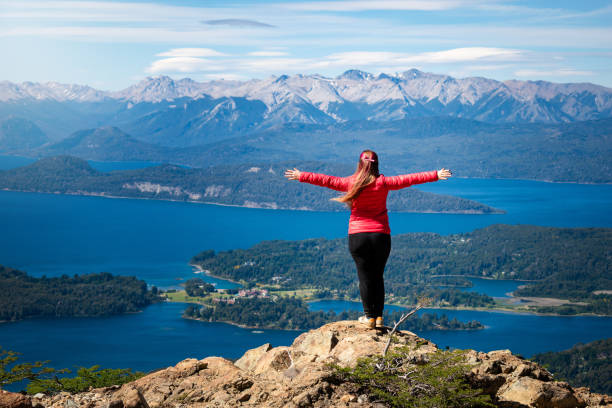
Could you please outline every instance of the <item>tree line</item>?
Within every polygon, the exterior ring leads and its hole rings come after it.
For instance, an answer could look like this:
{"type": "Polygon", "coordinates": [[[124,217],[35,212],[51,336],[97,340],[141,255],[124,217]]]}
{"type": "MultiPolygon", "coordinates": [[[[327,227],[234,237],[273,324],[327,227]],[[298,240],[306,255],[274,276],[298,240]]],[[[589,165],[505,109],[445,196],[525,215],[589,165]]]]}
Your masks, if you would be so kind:
{"type": "MultiPolygon", "coordinates": [[[[202,306],[190,305],[184,312],[185,317],[211,321],[229,322],[255,328],[307,330],[317,328],[327,323],[342,320],[357,320],[360,313],[356,311],[343,311],[339,314],[332,311],[311,311],[302,299],[289,297],[279,297],[274,300],[269,298],[239,298],[233,303],[218,302],[213,306],[202,306]]],[[[450,319],[444,314],[440,315],[426,313],[421,316],[416,316],[402,324],[402,329],[409,330],[429,330],[438,329],[442,330],[477,329],[484,328],[480,322],[472,321],[466,323],[458,321],[456,318],[450,319]]],[[[387,322],[398,321],[402,311],[395,311],[391,313],[385,312],[384,317],[387,322]]]]}
{"type": "Polygon", "coordinates": [[[34,317],[78,317],[101,316],[139,311],[150,304],[162,300],[155,286],[148,290],[146,282],[130,276],[115,276],[109,273],[102,273],[68,276],[35,278],[22,271],[6,267],[0,265],[0,286],[3,292],[0,298],[0,320],[11,321],[34,317]]]}
{"type": "Polygon", "coordinates": [[[558,380],[568,381],[571,385],[576,387],[581,386],[589,387],[592,391],[612,395],[612,338],[594,341],[586,344],[579,343],[575,345],[570,349],[558,352],[550,352],[537,354],[532,357],[533,360],[545,366],[549,369],[558,380]]]}
{"type": "MultiPolygon", "coordinates": [[[[588,303],[596,313],[612,314],[612,295],[593,293],[598,290],[612,290],[612,281],[609,260],[612,256],[612,228],[558,228],[523,225],[493,225],[471,232],[445,236],[433,233],[413,233],[394,236],[392,251],[385,273],[386,292],[412,300],[425,293],[435,301],[455,305],[483,306],[494,303],[492,298],[481,294],[461,292],[446,285],[466,286],[465,276],[475,276],[498,279],[535,280],[517,291],[516,295],[563,297],[588,303]],[[460,275],[461,280],[448,281],[448,275],[460,275]]],[[[284,288],[293,289],[305,287],[330,290],[356,298],[358,291],[353,262],[348,252],[346,238],[328,240],[320,238],[297,241],[265,241],[246,249],[236,249],[215,253],[208,250],[193,257],[192,262],[220,277],[240,281],[279,285],[284,288]]]]}
{"type": "MultiPolygon", "coordinates": [[[[348,176],[354,172],[353,167],[322,164],[318,162],[282,163],[260,167],[249,165],[231,165],[206,168],[188,168],[167,164],[139,169],[104,172],[96,171],[85,160],[70,156],[56,156],[44,158],[27,166],[0,172],[0,188],[22,191],[55,192],[78,194],[104,194],[114,196],[197,201],[222,204],[260,206],[271,208],[306,209],[321,211],[346,211],[346,206],[330,200],[337,192],[300,183],[289,183],[282,175],[285,168],[302,164],[312,171],[326,172],[340,176],[348,176]],[[137,188],[147,183],[164,188],[137,188]]],[[[458,197],[424,192],[417,189],[403,189],[390,195],[388,206],[391,211],[423,212],[494,213],[501,211],[478,202],[458,197]]]]}

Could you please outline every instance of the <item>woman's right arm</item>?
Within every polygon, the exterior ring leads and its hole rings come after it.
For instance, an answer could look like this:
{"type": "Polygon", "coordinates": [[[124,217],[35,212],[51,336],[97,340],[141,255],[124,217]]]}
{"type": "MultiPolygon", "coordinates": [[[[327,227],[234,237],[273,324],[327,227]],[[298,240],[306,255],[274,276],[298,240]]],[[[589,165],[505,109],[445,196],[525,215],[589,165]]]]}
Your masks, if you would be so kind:
{"type": "Polygon", "coordinates": [[[348,177],[337,177],[318,173],[304,172],[294,168],[293,170],[285,170],[285,176],[290,180],[299,180],[299,181],[319,186],[326,187],[338,191],[347,192],[349,187],[350,181],[348,177]]]}

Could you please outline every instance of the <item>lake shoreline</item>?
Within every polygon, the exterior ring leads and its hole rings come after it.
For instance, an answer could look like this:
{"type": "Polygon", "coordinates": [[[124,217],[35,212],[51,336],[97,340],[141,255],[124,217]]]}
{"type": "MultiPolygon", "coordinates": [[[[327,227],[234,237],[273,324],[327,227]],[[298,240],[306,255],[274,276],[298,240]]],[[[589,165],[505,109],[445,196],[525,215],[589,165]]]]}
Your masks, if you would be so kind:
{"type": "MultiPolygon", "coordinates": [[[[294,211],[323,212],[340,213],[346,210],[330,211],[315,210],[304,207],[295,208],[291,207],[286,208],[276,207],[271,207],[263,205],[246,205],[230,204],[193,200],[181,200],[166,198],[154,198],[142,197],[124,196],[108,195],[104,193],[88,192],[55,192],[31,190],[21,190],[5,188],[1,188],[0,191],[6,191],[24,193],[31,193],[75,196],[100,197],[114,199],[130,199],[159,201],[178,202],[211,205],[227,207],[255,209],[271,210],[294,211]]],[[[505,215],[506,211],[491,207],[494,211],[489,212],[474,210],[452,211],[435,211],[431,210],[415,211],[388,211],[392,213],[425,214],[444,214],[467,215],[505,215]]],[[[482,203],[477,202],[478,204],[487,205],[482,203]]],[[[458,198],[462,197],[452,196],[458,198]]]]}

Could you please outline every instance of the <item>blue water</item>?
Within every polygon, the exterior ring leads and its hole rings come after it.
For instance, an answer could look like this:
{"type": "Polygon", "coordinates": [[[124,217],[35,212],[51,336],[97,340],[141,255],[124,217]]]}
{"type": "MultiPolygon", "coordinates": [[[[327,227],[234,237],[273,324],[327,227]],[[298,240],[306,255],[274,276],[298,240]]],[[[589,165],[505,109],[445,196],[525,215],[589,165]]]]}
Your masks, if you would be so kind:
{"type": "Polygon", "coordinates": [[[110,368],[131,368],[148,371],[173,365],[186,358],[203,358],[209,356],[221,356],[231,359],[239,358],[245,351],[268,342],[275,346],[288,345],[302,332],[277,330],[259,330],[263,333],[223,323],[206,323],[180,318],[186,304],[166,303],[149,306],[141,313],[99,318],[31,319],[0,325],[0,345],[7,349],[23,353],[24,361],[51,360],[49,366],[57,368],[71,368],[76,365],[89,367],[98,364],[110,368]]]}
{"type": "MultiPolygon", "coordinates": [[[[0,264],[21,269],[36,276],[52,276],[106,271],[116,274],[135,275],[153,285],[174,288],[187,278],[199,276],[222,285],[232,285],[201,274],[195,274],[188,263],[192,256],[204,249],[222,250],[248,247],[260,241],[274,239],[292,240],[319,237],[334,238],[346,236],[348,213],[332,213],[251,209],[166,201],[136,200],[0,191],[0,264]]],[[[189,321],[179,318],[185,305],[164,304],[148,307],[143,313],[105,318],[75,319],[40,319],[0,324],[0,346],[23,353],[25,361],[50,359],[55,367],[100,364],[105,367],[129,367],[139,370],[147,370],[174,364],[184,358],[217,355],[233,358],[240,356],[246,349],[268,342],[289,345],[299,332],[265,331],[261,334],[224,324],[189,321]]],[[[544,183],[527,181],[507,180],[452,179],[448,181],[419,186],[424,190],[461,195],[507,211],[500,215],[390,214],[393,233],[428,231],[444,234],[469,231],[495,223],[528,224],[559,226],[612,227],[612,186],[544,183]]],[[[476,319],[488,326],[485,330],[418,333],[443,346],[476,348],[483,350],[509,348],[526,356],[542,351],[565,349],[577,342],[612,336],[612,321],[608,318],[584,317],[554,317],[486,312],[443,311],[462,320],[476,319]]],[[[475,290],[501,297],[519,283],[475,280],[475,290]]]]}
{"type": "MultiPolygon", "coordinates": [[[[429,313],[446,314],[450,319],[455,318],[462,321],[477,320],[487,327],[482,330],[456,331],[444,331],[436,330],[415,332],[420,336],[431,340],[440,347],[463,348],[470,348],[485,352],[498,349],[510,349],[514,353],[529,357],[537,353],[554,350],[561,350],[569,348],[580,341],[584,343],[599,339],[612,337],[612,317],[586,316],[541,316],[529,314],[481,311],[471,311],[436,309],[424,309],[417,314],[429,313]]],[[[328,300],[310,303],[311,310],[332,310],[338,313],[344,310],[362,310],[361,303],[337,300],[328,300]]],[[[387,305],[386,310],[390,311],[406,309],[400,307],[387,305]]]]}
{"type": "MultiPolygon", "coordinates": [[[[89,160],[87,161],[95,170],[106,172],[117,170],[125,170],[138,169],[157,165],[160,164],[155,162],[137,161],[109,162],[89,160]]],[[[0,170],[5,170],[24,166],[34,162],[38,159],[19,156],[14,156],[0,155],[0,170]]]]}
{"type": "Polygon", "coordinates": [[[528,282],[512,280],[495,280],[479,278],[468,278],[472,282],[472,286],[467,288],[461,288],[462,291],[483,293],[493,297],[506,298],[520,286],[525,284],[528,282]]]}
{"type": "MultiPolygon", "coordinates": [[[[0,259],[3,264],[24,269],[36,276],[97,272],[105,271],[117,274],[135,275],[154,285],[171,287],[193,274],[188,262],[191,256],[204,249],[226,250],[232,248],[246,248],[260,241],[273,239],[292,240],[319,237],[333,238],[346,236],[348,212],[336,213],[251,209],[167,201],[137,200],[0,191],[0,225],[11,234],[0,234],[0,259]]],[[[448,184],[444,193],[456,188],[451,183],[461,184],[461,194],[506,210],[507,214],[482,215],[466,214],[433,214],[391,213],[390,217],[393,233],[426,231],[444,234],[471,231],[494,223],[527,224],[573,227],[612,227],[612,212],[608,211],[612,198],[612,185],[558,184],[526,181],[506,180],[457,179],[432,184],[448,184]],[[520,192],[520,183],[525,184],[525,192],[520,192]]]]}

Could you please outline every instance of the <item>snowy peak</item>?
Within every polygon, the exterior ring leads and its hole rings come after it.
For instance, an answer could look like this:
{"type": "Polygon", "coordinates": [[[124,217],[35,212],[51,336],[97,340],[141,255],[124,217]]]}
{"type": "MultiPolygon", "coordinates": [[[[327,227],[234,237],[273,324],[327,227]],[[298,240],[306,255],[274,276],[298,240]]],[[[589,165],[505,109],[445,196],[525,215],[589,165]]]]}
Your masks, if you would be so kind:
{"type": "Polygon", "coordinates": [[[349,70],[334,78],[317,75],[284,75],[246,81],[218,80],[200,83],[187,78],[176,80],[166,76],[149,77],[119,92],[102,92],[86,86],[52,83],[40,84],[28,82],[16,84],[6,81],[0,82],[0,102],[26,99],[87,102],[107,99],[130,102],[130,106],[145,102],[154,104],[184,98],[195,100],[207,97],[215,99],[226,98],[243,98],[264,103],[267,111],[264,119],[273,121],[270,125],[289,122],[310,123],[326,123],[330,120],[338,122],[353,120],[375,120],[386,121],[415,116],[455,116],[490,122],[564,122],[612,117],[612,89],[588,83],[574,84],[561,84],[542,81],[522,81],[512,80],[503,82],[480,77],[458,78],[411,69],[400,73],[375,75],[359,70],[349,70]]]}
{"type": "Polygon", "coordinates": [[[354,69],[352,69],[344,72],[344,73],[337,77],[337,79],[342,80],[348,80],[361,81],[370,79],[373,77],[372,74],[362,71],[354,69]]]}
{"type": "Polygon", "coordinates": [[[176,81],[167,76],[159,76],[157,77],[148,77],[140,82],[121,91],[117,92],[111,94],[113,98],[126,100],[134,103],[145,102],[159,102],[165,100],[172,100],[177,98],[186,97],[195,98],[202,95],[202,84],[196,82],[191,79],[187,78],[176,81]]]}
{"type": "Polygon", "coordinates": [[[105,92],[97,90],[88,86],[72,84],[63,84],[56,82],[38,83],[28,82],[24,82],[20,84],[15,84],[8,81],[0,81],[0,102],[28,99],[39,100],[54,100],[62,102],[70,101],[85,102],[96,102],[104,100],[107,97],[105,92]]]}

